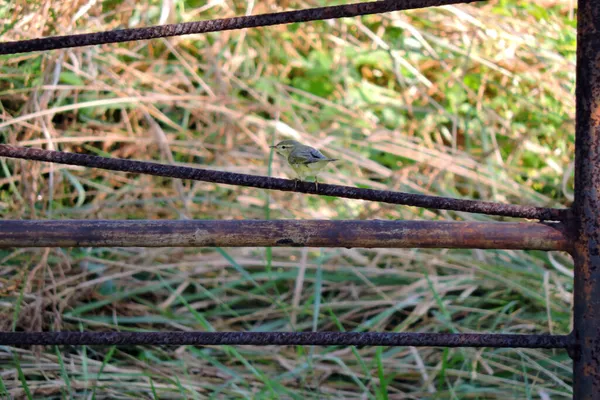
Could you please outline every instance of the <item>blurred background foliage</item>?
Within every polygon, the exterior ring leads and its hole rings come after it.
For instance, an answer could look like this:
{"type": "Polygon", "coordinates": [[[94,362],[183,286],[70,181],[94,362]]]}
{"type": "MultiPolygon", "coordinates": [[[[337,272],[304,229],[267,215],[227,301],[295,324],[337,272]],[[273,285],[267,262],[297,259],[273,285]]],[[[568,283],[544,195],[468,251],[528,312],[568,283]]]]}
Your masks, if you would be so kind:
{"type": "MultiPolygon", "coordinates": [[[[574,142],[576,18],[574,1],[495,1],[342,19],[0,57],[0,141],[14,144],[263,175],[292,176],[284,161],[267,147],[280,139],[294,138],[317,147],[327,155],[341,160],[322,175],[323,182],[372,188],[551,207],[569,206],[572,200],[574,142]]],[[[193,249],[87,248],[79,249],[0,249],[0,319],[3,330],[193,330],[208,331],[333,330],[439,332],[568,333],[571,328],[572,262],[568,255],[559,252],[396,249],[193,249]]],[[[566,352],[513,349],[363,348],[327,347],[130,347],[0,348],[0,389],[20,398],[240,398],[482,399],[497,398],[571,399],[571,364],[566,352]]],[[[7,219],[370,219],[499,220],[493,217],[168,179],[67,166],[0,159],[0,217],[7,219]]],[[[0,40],[4,41],[325,6],[343,2],[194,0],[28,1],[0,2],[0,40]]]]}

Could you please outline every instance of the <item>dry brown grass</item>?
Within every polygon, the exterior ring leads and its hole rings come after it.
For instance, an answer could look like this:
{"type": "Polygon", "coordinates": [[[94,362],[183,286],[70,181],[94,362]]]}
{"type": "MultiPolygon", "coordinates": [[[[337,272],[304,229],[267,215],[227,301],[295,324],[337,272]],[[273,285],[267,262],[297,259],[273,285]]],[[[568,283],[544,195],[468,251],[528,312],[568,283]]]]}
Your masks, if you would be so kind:
{"type": "MultiPolygon", "coordinates": [[[[0,65],[0,132],[8,143],[265,175],[269,169],[269,145],[279,138],[298,138],[342,160],[321,177],[326,182],[545,206],[561,206],[570,203],[574,105],[574,34],[568,1],[539,6],[514,1],[503,16],[497,1],[473,6],[458,6],[341,20],[2,57],[0,65]]],[[[570,327],[571,260],[565,255],[535,252],[384,249],[98,249],[13,249],[0,251],[2,330],[340,330],[448,332],[566,333],[570,327]]],[[[95,389],[97,398],[437,398],[567,398],[571,397],[569,357],[559,351],[472,349],[246,347],[182,348],[85,348],[0,349],[2,386],[15,397],[89,397],[95,389]],[[21,368],[26,384],[17,378],[21,368]]],[[[9,219],[80,218],[172,219],[177,218],[241,219],[262,218],[401,219],[485,219],[489,217],[267,191],[14,160],[1,160],[4,173],[0,178],[0,216],[9,219]]],[[[213,3],[129,2],[17,2],[0,12],[6,30],[1,41],[158,24],[162,6],[170,11],[165,21],[176,22],[316,6],[308,2],[213,3]]],[[[281,159],[273,157],[272,174],[282,177],[289,173],[281,159]]]]}

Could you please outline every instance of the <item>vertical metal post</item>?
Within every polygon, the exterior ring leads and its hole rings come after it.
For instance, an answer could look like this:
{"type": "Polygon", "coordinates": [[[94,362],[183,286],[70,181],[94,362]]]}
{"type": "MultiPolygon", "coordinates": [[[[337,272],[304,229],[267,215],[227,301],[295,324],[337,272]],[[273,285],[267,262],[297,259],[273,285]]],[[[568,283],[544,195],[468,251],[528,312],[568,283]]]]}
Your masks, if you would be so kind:
{"type": "Polygon", "coordinates": [[[576,104],[575,198],[571,218],[572,237],[574,241],[572,252],[575,264],[573,349],[574,399],[600,399],[600,0],[578,0],[576,104]]]}

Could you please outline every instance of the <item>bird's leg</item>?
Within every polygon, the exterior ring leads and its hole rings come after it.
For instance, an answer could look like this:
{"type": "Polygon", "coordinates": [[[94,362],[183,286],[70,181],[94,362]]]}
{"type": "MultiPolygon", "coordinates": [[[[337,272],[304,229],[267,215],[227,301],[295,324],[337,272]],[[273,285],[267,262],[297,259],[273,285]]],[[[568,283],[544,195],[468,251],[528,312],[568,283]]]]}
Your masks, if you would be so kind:
{"type": "Polygon", "coordinates": [[[297,186],[299,182],[301,182],[303,177],[299,174],[297,174],[297,175],[294,179],[294,192],[297,188],[297,186]]]}
{"type": "Polygon", "coordinates": [[[318,190],[318,178],[315,174],[315,188],[317,192],[318,190]]]}

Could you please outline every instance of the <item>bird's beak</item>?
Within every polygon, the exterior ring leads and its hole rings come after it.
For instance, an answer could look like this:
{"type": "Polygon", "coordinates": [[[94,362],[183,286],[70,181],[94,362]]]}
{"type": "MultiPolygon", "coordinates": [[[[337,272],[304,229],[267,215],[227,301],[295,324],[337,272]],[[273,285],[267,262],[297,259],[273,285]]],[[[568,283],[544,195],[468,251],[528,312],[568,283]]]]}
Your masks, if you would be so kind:
{"type": "Polygon", "coordinates": [[[276,146],[272,145],[273,146],[269,146],[269,148],[276,148],[276,146]]]}

